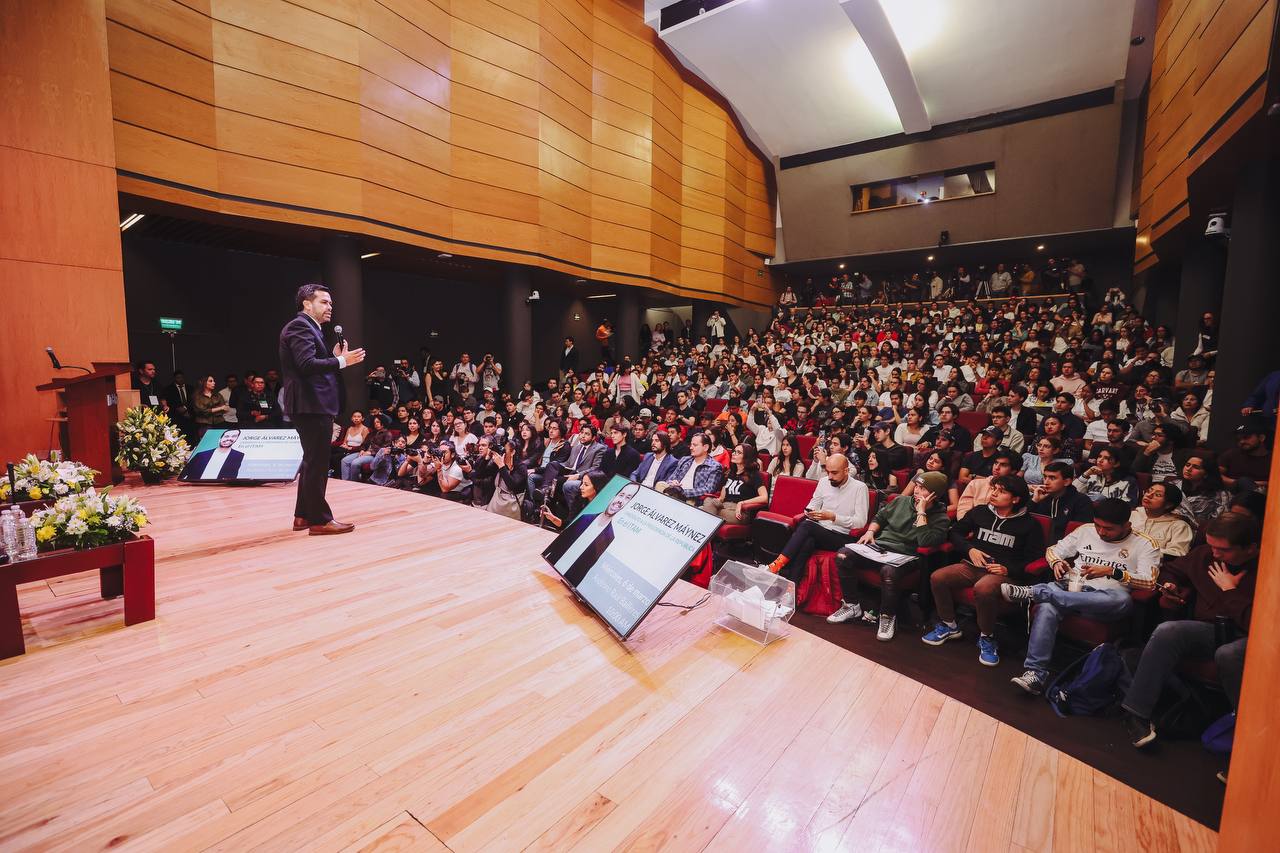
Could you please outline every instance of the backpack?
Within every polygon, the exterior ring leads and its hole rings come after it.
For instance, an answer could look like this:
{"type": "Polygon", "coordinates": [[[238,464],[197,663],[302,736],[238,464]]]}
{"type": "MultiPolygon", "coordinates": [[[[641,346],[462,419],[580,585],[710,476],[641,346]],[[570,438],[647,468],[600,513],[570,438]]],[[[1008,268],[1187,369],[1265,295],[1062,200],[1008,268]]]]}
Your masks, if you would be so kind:
{"type": "Polygon", "coordinates": [[[1213,753],[1221,755],[1228,755],[1232,752],[1234,732],[1236,723],[1236,712],[1230,712],[1212,723],[1201,735],[1201,741],[1204,748],[1213,753]]]}
{"type": "Polygon", "coordinates": [[[1115,646],[1104,642],[1065,668],[1050,684],[1044,693],[1046,698],[1058,716],[1077,715],[1101,715],[1119,701],[1131,681],[1131,674],[1115,646]]]}

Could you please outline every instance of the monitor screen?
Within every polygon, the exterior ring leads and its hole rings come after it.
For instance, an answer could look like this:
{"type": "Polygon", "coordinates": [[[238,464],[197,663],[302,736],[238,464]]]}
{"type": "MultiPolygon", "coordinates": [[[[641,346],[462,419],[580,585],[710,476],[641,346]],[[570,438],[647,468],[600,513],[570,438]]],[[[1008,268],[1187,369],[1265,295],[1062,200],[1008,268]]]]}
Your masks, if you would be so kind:
{"type": "Polygon", "coordinates": [[[179,477],[181,481],[192,483],[261,482],[289,482],[295,477],[302,460],[302,450],[298,433],[292,429],[239,429],[228,427],[209,429],[200,440],[179,477]]]}
{"type": "Polygon", "coordinates": [[[626,639],[669,589],[700,550],[709,542],[722,522],[720,518],[616,475],[545,550],[542,555],[581,599],[622,639],[626,639]]]}

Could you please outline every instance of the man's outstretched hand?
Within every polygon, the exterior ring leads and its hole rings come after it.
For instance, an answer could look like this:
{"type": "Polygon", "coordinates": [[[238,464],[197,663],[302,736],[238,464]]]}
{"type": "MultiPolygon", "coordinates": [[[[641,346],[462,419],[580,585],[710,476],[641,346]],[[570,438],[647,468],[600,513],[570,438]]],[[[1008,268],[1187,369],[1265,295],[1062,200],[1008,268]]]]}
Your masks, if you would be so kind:
{"type": "Polygon", "coordinates": [[[335,345],[333,351],[334,357],[341,357],[345,358],[345,366],[349,367],[358,363],[364,360],[366,354],[364,348],[354,349],[349,349],[346,341],[342,341],[335,345]]]}

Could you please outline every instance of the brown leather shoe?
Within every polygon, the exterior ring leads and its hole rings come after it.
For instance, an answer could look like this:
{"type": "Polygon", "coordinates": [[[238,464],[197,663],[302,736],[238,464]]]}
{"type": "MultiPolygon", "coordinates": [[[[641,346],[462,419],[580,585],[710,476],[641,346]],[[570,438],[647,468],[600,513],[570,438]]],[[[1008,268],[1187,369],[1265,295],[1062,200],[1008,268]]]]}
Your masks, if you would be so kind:
{"type": "Polygon", "coordinates": [[[308,529],[309,525],[305,518],[294,516],[292,528],[294,532],[308,529]]]}
{"type": "Polygon", "coordinates": [[[355,525],[350,523],[344,523],[333,520],[323,525],[311,525],[309,535],[332,535],[348,533],[354,530],[355,525]]]}

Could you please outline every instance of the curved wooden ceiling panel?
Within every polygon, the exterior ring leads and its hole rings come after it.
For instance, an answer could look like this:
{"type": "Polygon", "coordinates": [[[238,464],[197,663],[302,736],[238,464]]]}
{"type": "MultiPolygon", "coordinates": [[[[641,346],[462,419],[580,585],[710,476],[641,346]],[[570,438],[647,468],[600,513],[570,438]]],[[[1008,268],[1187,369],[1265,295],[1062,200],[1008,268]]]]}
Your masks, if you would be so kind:
{"type": "Polygon", "coordinates": [[[582,277],[650,287],[694,297],[767,305],[775,298],[760,256],[774,254],[772,170],[742,135],[726,105],[679,65],[642,20],[639,4],[625,0],[270,0],[106,0],[120,190],[225,213],[339,229],[439,250],[542,266],[582,277]]]}

